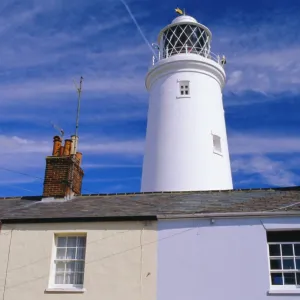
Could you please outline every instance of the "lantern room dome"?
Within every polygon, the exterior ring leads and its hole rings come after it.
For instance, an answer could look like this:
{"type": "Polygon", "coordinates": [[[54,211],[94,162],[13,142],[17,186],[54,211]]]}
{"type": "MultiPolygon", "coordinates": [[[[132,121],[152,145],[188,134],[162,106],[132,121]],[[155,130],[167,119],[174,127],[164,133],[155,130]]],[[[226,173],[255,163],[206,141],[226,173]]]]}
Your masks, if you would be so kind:
{"type": "Polygon", "coordinates": [[[182,23],[192,22],[193,23],[198,23],[196,19],[190,16],[184,15],[180,16],[179,16],[174,19],[171,24],[182,23]]]}

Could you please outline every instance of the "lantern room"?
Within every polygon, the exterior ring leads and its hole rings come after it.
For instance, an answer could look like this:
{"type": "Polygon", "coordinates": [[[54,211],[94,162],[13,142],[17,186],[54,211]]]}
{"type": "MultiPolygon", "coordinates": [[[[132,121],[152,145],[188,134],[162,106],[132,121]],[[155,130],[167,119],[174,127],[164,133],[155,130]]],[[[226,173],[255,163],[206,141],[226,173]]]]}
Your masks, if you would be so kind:
{"type": "Polygon", "coordinates": [[[174,19],[171,24],[162,29],[158,37],[158,43],[159,53],[160,59],[169,57],[174,55],[181,54],[185,53],[186,55],[190,53],[200,55],[205,57],[209,57],[210,53],[210,47],[211,39],[212,35],[209,29],[203,25],[197,22],[193,17],[185,15],[181,15],[174,19]]]}

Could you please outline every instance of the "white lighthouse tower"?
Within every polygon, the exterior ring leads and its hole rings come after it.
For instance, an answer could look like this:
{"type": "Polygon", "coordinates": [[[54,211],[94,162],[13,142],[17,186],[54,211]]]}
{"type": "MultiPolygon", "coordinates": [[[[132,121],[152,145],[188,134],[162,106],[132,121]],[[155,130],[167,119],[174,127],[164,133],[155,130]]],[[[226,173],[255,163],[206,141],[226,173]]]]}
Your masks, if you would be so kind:
{"type": "Polygon", "coordinates": [[[153,58],[152,64],[146,76],[146,87],[150,94],[146,138],[141,187],[141,192],[169,191],[224,190],[232,189],[232,180],[223,105],[222,96],[222,91],[225,81],[225,73],[224,69],[225,59],[215,55],[210,51],[212,35],[209,29],[195,20],[192,16],[182,15],[174,19],[171,24],[162,29],[158,37],[158,44],[153,44],[157,50],[157,54],[153,58]]]}

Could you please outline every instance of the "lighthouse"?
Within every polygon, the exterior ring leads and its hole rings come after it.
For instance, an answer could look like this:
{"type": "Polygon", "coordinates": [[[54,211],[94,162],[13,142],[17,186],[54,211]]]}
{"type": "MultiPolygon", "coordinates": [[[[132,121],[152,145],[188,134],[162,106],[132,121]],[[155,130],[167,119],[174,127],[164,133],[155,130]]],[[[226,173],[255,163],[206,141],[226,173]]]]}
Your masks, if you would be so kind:
{"type": "Polygon", "coordinates": [[[197,22],[196,18],[186,15],[179,15],[171,23],[160,31],[157,44],[152,44],[156,51],[145,79],[145,84],[149,94],[149,102],[146,137],[141,186],[141,192],[199,191],[212,190],[229,190],[233,188],[222,95],[226,77],[224,68],[226,62],[225,58],[211,53],[212,34],[207,27],[197,22]]]}

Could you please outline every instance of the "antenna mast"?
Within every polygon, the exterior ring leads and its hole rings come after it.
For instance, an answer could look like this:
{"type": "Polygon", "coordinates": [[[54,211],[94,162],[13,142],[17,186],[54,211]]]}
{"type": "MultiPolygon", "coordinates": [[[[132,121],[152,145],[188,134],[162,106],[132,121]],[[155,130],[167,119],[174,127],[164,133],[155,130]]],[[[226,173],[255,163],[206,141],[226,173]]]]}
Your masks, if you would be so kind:
{"type": "Polygon", "coordinates": [[[76,154],[77,148],[78,130],[79,122],[80,106],[81,98],[82,86],[83,78],[81,75],[80,79],[80,83],[79,88],[77,86],[75,82],[74,80],[74,82],[78,95],[77,112],[76,120],[75,135],[75,139],[74,154],[76,154]]]}

